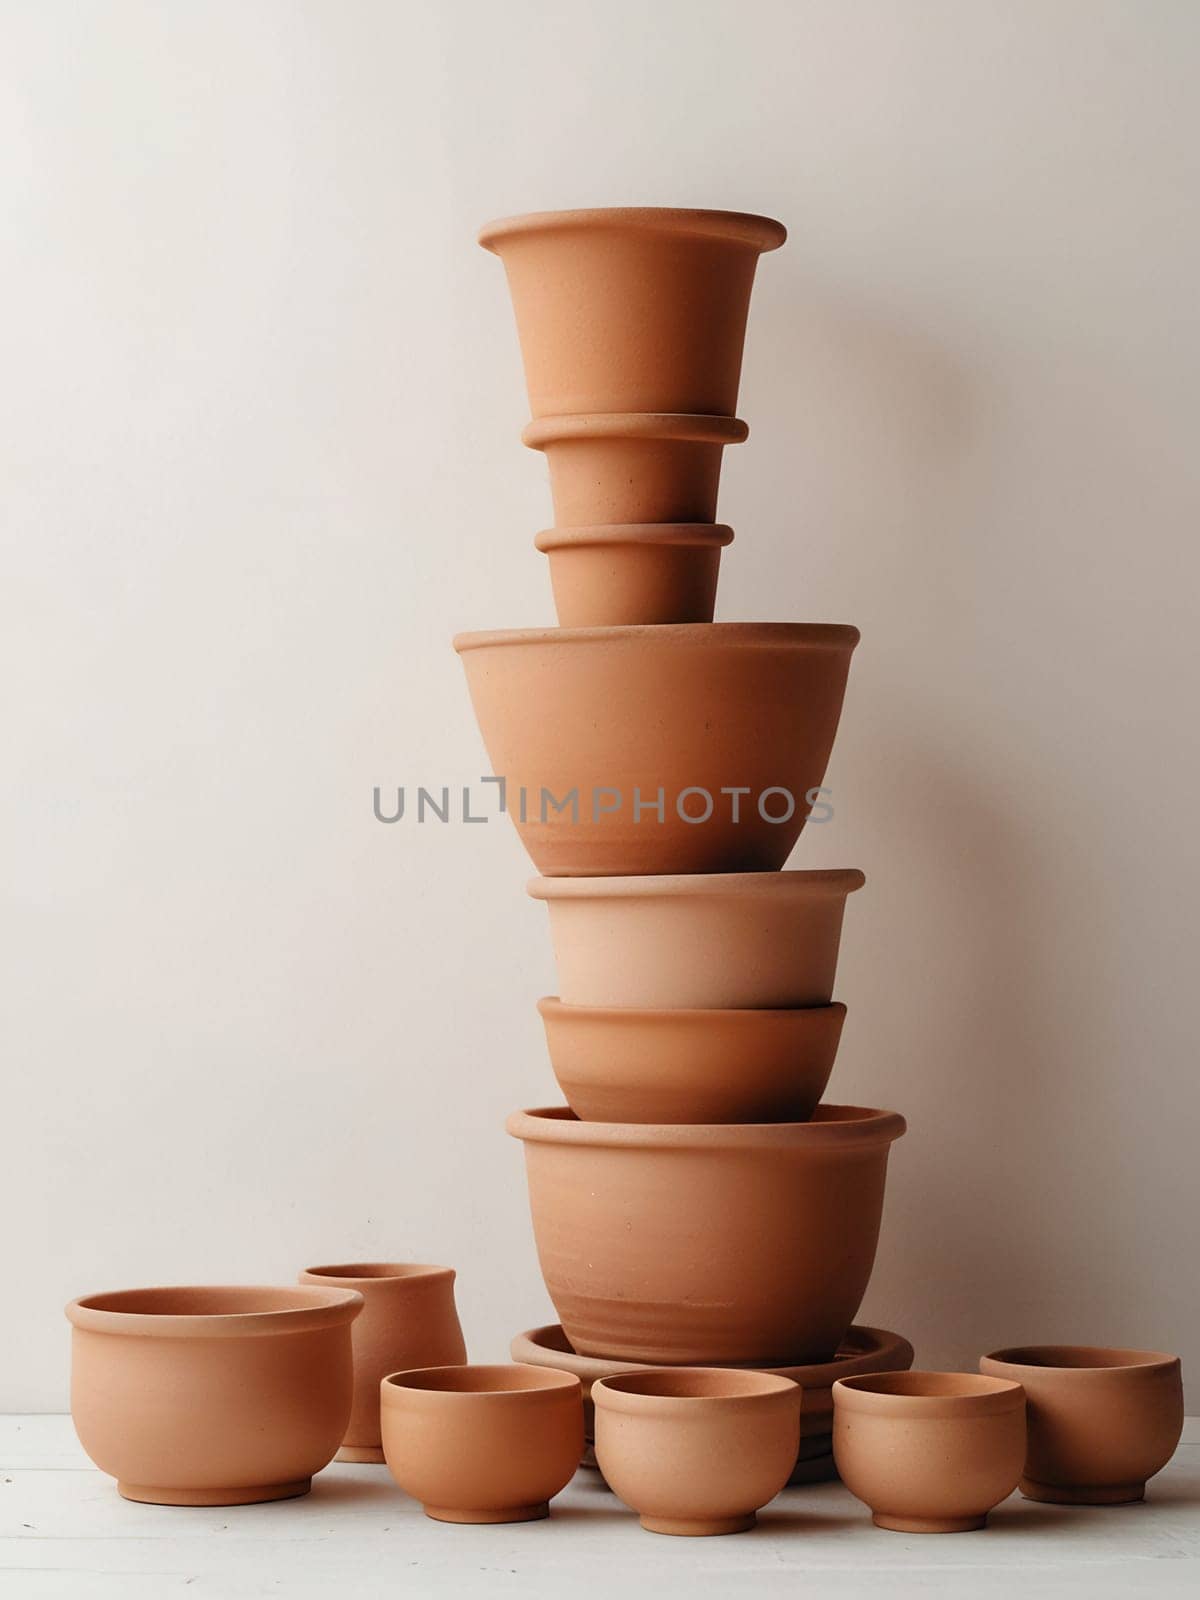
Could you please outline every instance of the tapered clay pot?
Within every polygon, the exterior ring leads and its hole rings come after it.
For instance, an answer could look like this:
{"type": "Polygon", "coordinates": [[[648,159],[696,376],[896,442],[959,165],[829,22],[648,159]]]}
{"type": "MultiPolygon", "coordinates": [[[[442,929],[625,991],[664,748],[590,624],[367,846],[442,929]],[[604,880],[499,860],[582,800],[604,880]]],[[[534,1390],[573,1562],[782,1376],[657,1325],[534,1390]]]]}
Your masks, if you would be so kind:
{"type": "Polygon", "coordinates": [[[551,416],[529,423],[522,433],[523,443],[546,454],[556,526],[560,527],[601,524],[712,523],[715,517],[724,447],[746,440],[748,425],[733,417],[646,413],[551,416]]]}
{"type": "Polygon", "coordinates": [[[562,1002],[568,1006],[713,1010],[810,1008],[828,1006],[834,983],[846,898],[866,881],[858,869],[592,878],[543,878],[530,881],[528,894],[547,902],[562,1002]]]}
{"type": "Polygon", "coordinates": [[[1108,1505],[1142,1501],[1147,1480],[1168,1464],[1181,1435],[1184,1414],[1180,1358],[1159,1352],[1076,1346],[1031,1346],[1001,1350],[980,1360],[981,1372],[1021,1383],[1028,1397],[1028,1446],[1020,1487],[1023,1495],[1034,1500],[1077,1505],[1108,1505]]]}
{"type": "Polygon", "coordinates": [[[810,1122],[797,1124],[668,1126],[580,1122],[564,1107],[513,1113],[507,1131],[524,1142],[534,1232],[543,1277],[568,1339],[580,1354],[655,1365],[734,1364],[775,1367],[831,1360],[845,1337],[869,1280],[878,1237],[890,1143],[906,1129],[903,1117],[883,1110],[823,1105],[810,1122]]]}
{"type": "Polygon", "coordinates": [[[836,1054],[846,1010],[841,1004],[789,1010],[663,1010],[577,1006],[549,997],[538,1001],[555,1075],[572,1110],[582,1120],[643,1123],[799,1122],[808,1120],[826,1088],[836,1054]]]}
{"type": "Polygon", "coordinates": [[[527,215],[495,221],[482,228],[478,242],[502,258],[513,298],[532,414],[598,411],[663,411],[732,412],[736,406],[749,302],[758,255],[783,245],[787,232],[779,222],[740,213],[669,208],[607,208],[527,215]]]}
{"type": "Polygon", "coordinates": [[[755,1525],[757,1511],[785,1486],[797,1456],[800,1439],[800,1389],[788,1379],[764,1373],[706,1368],[679,1368],[608,1377],[593,1384],[596,1460],[610,1488],[639,1515],[643,1529],[667,1535],[718,1535],[745,1531],[755,1525]]]}
{"type": "Polygon", "coordinates": [[[561,627],[579,627],[711,622],[714,610],[721,551],[733,539],[733,530],[726,525],[707,523],[642,523],[549,529],[537,534],[535,546],[548,555],[557,616],[561,627]]]}
{"type": "Polygon", "coordinates": [[[308,1268],[300,1274],[299,1282],[354,1289],[363,1297],[364,1309],[353,1330],[354,1404],[337,1461],[379,1463],[384,1461],[380,1423],[380,1383],[384,1376],[401,1369],[466,1362],[466,1349],[454,1301],[455,1270],[443,1266],[409,1263],[358,1263],[308,1268]]]}
{"type": "Polygon", "coordinates": [[[427,1517],[454,1523],[507,1523],[545,1518],[551,1500],[574,1475],[584,1437],[580,1380],[569,1373],[522,1365],[454,1366],[390,1374],[381,1385],[382,1433],[387,1464],[398,1486],[423,1503],[427,1517]]]}
{"type": "Polygon", "coordinates": [[[149,1288],[94,1295],[73,1301],[65,1310],[72,1325],[72,1417],[82,1445],[96,1465],[116,1478],[119,1494],[130,1500],[177,1506],[235,1505],[291,1498],[308,1492],[312,1476],[334,1457],[350,1416],[353,1387],[350,1324],[363,1307],[362,1297],[349,1288],[224,1287],[149,1288]]]}
{"type": "Polygon", "coordinates": [[[505,779],[506,804],[539,871],[550,876],[774,871],[783,865],[816,799],[838,726],[856,628],[821,624],[687,624],[679,626],[532,630],[463,634],[455,639],[494,773],[505,779]]]}
{"type": "Polygon", "coordinates": [[[834,1382],[834,1453],[839,1474],[851,1492],[871,1508],[876,1526],[909,1533],[966,1532],[986,1526],[988,1512],[1016,1488],[1025,1451],[1025,1396],[1019,1383],[971,1374],[912,1371],[861,1375],[834,1382]]]}

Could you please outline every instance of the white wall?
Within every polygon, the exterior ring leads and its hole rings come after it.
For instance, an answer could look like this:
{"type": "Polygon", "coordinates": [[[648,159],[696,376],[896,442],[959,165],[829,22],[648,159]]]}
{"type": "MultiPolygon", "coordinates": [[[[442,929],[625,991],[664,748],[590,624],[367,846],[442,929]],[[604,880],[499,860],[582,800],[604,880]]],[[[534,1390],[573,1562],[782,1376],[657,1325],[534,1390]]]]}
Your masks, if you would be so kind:
{"type": "Polygon", "coordinates": [[[863,630],[831,773],[837,819],[800,842],[793,865],[861,864],[870,880],[849,913],[839,991],[851,1008],[835,1096],[904,1110],[878,1266],[862,1317],[910,1333],[923,1365],[964,1365],[1003,1342],[1066,1338],[1178,1349],[1197,1371],[1196,1140],[1198,375],[1200,9],[1186,0],[746,0],[505,0],[504,5],[125,0],[55,6],[4,4],[0,96],[4,716],[3,1191],[8,1312],[0,1321],[0,1406],[63,1407],[70,1294],[149,1281],[284,1279],[313,1259],[395,1256],[453,1262],[472,1353],[499,1358],[512,1331],[550,1318],[528,1231],[521,1152],[501,1131],[507,1110],[555,1097],[533,1000],[554,985],[543,910],[521,893],[530,869],[511,829],[377,824],[371,786],[465,781],[486,770],[450,636],[458,628],[551,621],[546,567],[530,539],[550,519],[542,459],[518,444],[525,399],[502,269],[472,235],[492,215],[563,205],[653,201],[764,210],[787,221],[790,245],[761,263],[741,398],[753,439],[729,455],[721,515],[734,524],[719,616],[855,621],[863,630]]]}

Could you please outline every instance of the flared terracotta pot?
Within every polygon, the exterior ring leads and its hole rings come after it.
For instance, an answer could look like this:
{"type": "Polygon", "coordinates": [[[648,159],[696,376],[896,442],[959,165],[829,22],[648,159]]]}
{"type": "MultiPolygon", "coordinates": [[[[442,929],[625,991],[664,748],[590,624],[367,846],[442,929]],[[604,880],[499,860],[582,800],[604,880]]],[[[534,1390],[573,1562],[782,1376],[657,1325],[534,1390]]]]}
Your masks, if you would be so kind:
{"type": "Polygon", "coordinates": [[[714,623],[655,627],[526,630],[462,634],[455,638],[494,775],[504,778],[507,808],[538,871],[552,876],[774,871],[783,865],[816,801],[836,733],[857,629],[839,625],[714,623]]]}
{"type": "Polygon", "coordinates": [[[72,1327],[71,1409],[75,1427],[85,1451],[100,1469],[116,1478],[120,1495],[131,1500],[177,1506],[235,1505],[290,1498],[308,1492],[312,1476],[332,1460],[350,1417],[353,1388],[350,1324],[363,1308],[362,1296],[350,1289],[238,1287],[149,1288],[94,1295],[73,1301],[65,1310],[72,1327]]]}
{"type": "Polygon", "coordinates": [[[562,1002],[569,1006],[668,1009],[790,1009],[828,1006],[833,991],[846,898],[866,881],[857,868],[602,878],[543,878],[530,881],[527,893],[547,902],[562,1002]]]}
{"type": "Polygon", "coordinates": [[[538,534],[534,544],[548,556],[556,610],[560,627],[580,627],[710,622],[714,611],[721,551],[733,539],[733,530],[726,525],[707,523],[642,523],[549,529],[538,534]]]}
{"type": "Polygon", "coordinates": [[[354,1397],[350,1419],[336,1459],[344,1462],[384,1462],[380,1421],[380,1382],[389,1373],[408,1368],[451,1365],[466,1362],[466,1350],[454,1298],[455,1271],[449,1267],[412,1263],[357,1263],[311,1267],[300,1274],[299,1282],[354,1289],[363,1297],[363,1310],[353,1329],[354,1397]]]}
{"type": "Polygon", "coordinates": [[[1028,1447],[1020,1484],[1023,1495],[1033,1500],[1080,1505],[1124,1504],[1144,1499],[1146,1481],[1168,1463],[1180,1439],[1184,1417],[1180,1358],[1159,1352],[1079,1346],[1027,1346],[999,1351],[980,1360],[981,1373],[1021,1383],[1028,1397],[1028,1447]]]}
{"type": "Polygon", "coordinates": [[[549,996],[538,1001],[555,1075],[571,1109],[582,1120],[646,1123],[796,1122],[808,1120],[824,1092],[835,1058],[846,1012],[842,1004],[794,1010],[661,1010],[574,1006],[549,996]]]}
{"type": "Polygon", "coordinates": [[[732,412],[736,406],[749,301],[759,253],[780,247],[787,237],[783,225],[768,218],[724,211],[623,207],[534,214],[491,222],[480,231],[479,242],[503,260],[513,300],[532,414],[607,410],[732,412]]]}
{"type": "Polygon", "coordinates": [[[652,1364],[783,1366],[830,1360],[846,1336],[869,1280],[877,1244],[890,1143],[906,1129],[904,1119],[893,1112],[824,1105],[807,1124],[668,1126],[580,1122],[564,1107],[513,1113],[507,1131],[524,1142],[534,1234],[545,1284],[571,1345],[582,1354],[652,1364]]]}
{"type": "Polygon", "coordinates": [[[718,416],[628,413],[555,416],[532,421],[521,434],[525,445],[545,452],[549,473],[555,520],[558,527],[602,524],[711,523],[715,517],[724,447],[745,441],[749,428],[740,419],[718,416]]]}

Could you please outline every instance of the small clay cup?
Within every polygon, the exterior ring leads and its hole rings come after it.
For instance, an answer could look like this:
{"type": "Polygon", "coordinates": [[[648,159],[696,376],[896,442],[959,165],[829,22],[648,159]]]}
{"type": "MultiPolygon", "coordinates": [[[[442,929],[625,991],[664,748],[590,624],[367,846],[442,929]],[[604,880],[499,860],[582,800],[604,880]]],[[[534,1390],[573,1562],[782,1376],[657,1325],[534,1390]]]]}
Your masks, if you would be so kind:
{"type": "Polygon", "coordinates": [[[913,1371],[867,1374],[834,1382],[834,1454],[839,1474],[851,1492],[871,1508],[876,1527],[911,1533],[961,1532],[985,1527],[989,1511],[1016,1488],[1025,1451],[1025,1398],[1020,1383],[969,1374],[913,1371]]]}
{"type": "Polygon", "coordinates": [[[726,525],[709,523],[641,523],[548,529],[536,535],[535,547],[547,554],[558,621],[564,627],[712,622],[722,549],[732,541],[734,531],[726,525]]]}
{"type": "Polygon", "coordinates": [[[752,1123],[808,1121],[824,1091],[834,1063],[845,1015],[843,1004],[786,1010],[726,1010],[610,1008],[566,1005],[554,996],[538,1001],[555,1075],[572,1110],[582,1120],[643,1123],[752,1123]]]}
{"type": "Polygon", "coordinates": [[[567,1372],[518,1364],[510,1365],[459,1365],[390,1374],[381,1384],[382,1441],[388,1466],[400,1488],[422,1502],[427,1517],[444,1522],[486,1524],[537,1520],[548,1516],[549,1502],[574,1475],[583,1445],[583,1414],[580,1379],[567,1372]]]}
{"type": "Polygon", "coordinates": [[[1164,1353],[1126,1349],[1073,1346],[1027,1346],[1002,1350],[981,1358],[980,1372],[1021,1383],[1028,1397],[1028,1443],[1020,1489],[1031,1500],[1074,1505],[1112,1505],[1142,1501],[1147,1480],[1169,1462],[1181,1436],[1184,1413],[1180,1359],[1164,1353]]]}
{"type": "Polygon", "coordinates": [[[785,1486],[796,1460],[800,1441],[800,1390],[791,1380],[767,1373],[708,1368],[677,1368],[614,1376],[593,1383],[596,1459],[607,1483],[638,1514],[643,1528],[661,1534],[700,1536],[742,1532],[754,1527],[757,1511],[785,1486]]]}
{"type": "Polygon", "coordinates": [[[466,1349],[454,1301],[455,1270],[443,1266],[409,1263],[356,1263],[311,1267],[300,1274],[299,1282],[354,1289],[363,1297],[364,1308],[351,1333],[354,1359],[354,1403],[345,1436],[335,1460],[356,1463],[383,1463],[380,1421],[380,1384],[383,1377],[394,1371],[423,1366],[465,1363],[466,1349]]]}

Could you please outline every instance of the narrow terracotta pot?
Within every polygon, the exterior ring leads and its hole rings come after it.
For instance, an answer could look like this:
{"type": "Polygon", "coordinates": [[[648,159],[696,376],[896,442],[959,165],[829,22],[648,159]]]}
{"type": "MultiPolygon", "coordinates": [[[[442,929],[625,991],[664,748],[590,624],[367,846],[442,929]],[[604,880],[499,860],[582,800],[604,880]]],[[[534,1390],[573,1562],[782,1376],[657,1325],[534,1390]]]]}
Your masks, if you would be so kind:
{"type": "Polygon", "coordinates": [[[1020,1486],[1022,1494],[1033,1500],[1076,1505],[1109,1505],[1142,1501],[1147,1480],[1168,1463],[1180,1439],[1184,1417],[1180,1358],[1159,1352],[1076,1346],[1027,1346],[999,1351],[980,1360],[981,1372],[1021,1383],[1028,1397],[1028,1447],[1020,1486]]]}
{"type": "Polygon", "coordinates": [[[546,455],[556,525],[560,527],[605,524],[711,524],[715,518],[723,453],[726,446],[743,442],[749,434],[746,423],[734,417],[651,413],[620,413],[552,416],[530,422],[522,432],[522,442],[546,455]]]}
{"type": "Polygon", "coordinates": [[[350,1415],[353,1387],[350,1324],[363,1307],[362,1297],[351,1289],[308,1287],[158,1287],[93,1295],[70,1302],[65,1312],[72,1325],[71,1413],[82,1446],[97,1466],[117,1479],[118,1492],[127,1499],[165,1505],[234,1505],[291,1498],[308,1492],[312,1476],[334,1457],[350,1415]]]}
{"type": "Polygon", "coordinates": [[[337,1461],[383,1463],[380,1420],[380,1382],[386,1374],[407,1368],[465,1363],[466,1350],[454,1298],[455,1270],[442,1266],[408,1263],[359,1263],[308,1268],[300,1274],[299,1282],[354,1289],[363,1297],[364,1309],[353,1330],[354,1403],[337,1461]]]}
{"type": "Polygon", "coordinates": [[[789,1010],[664,1010],[575,1006],[549,996],[538,1001],[555,1075],[572,1110],[582,1120],[643,1123],[807,1122],[822,1095],[833,1067],[846,1011],[841,1004],[789,1010]]]}
{"type": "Polygon", "coordinates": [[[388,1466],[399,1487],[422,1502],[427,1517],[457,1523],[501,1523],[537,1520],[548,1515],[549,1503],[574,1475],[584,1438],[580,1380],[569,1373],[524,1365],[452,1366],[391,1374],[381,1382],[382,1441],[388,1466]]]}
{"type": "Polygon", "coordinates": [[[505,779],[506,806],[538,871],[552,876],[775,871],[784,864],[816,799],[836,733],[857,629],[837,625],[712,623],[656,627],[525,630],[458,635],[456,641],[494,774],[505,779]]]}
{"type": "Polygon", "coordinates": [[[786,1010],[829,1006],[834,983],[846,897],[866,882],[858,869],[596,878],[540,878],[526,886],[531,897],[547,901],[562,1003],[568,1006],[700,1010],[786,1010]]]}
{"type": "Polygon", "coordinates": [[[866,1374],[834,1382],[834,1453],[839,1474],[851,1492],[870,1507],[877,1527],[912,1533],[962,1532],[985,1527],[989,1511],[1016,1488],[1025,1451],[1025,1396],[1019,1383],[969,1374],[918,1372],[866,1374]]]}
{"type": "Polygon", "coordinates": [[[503,260],[514,305],[532,413],[611,410],[731,412],[736,406],[748,309],[758,255],[784,244],[784,225],[767,218],[725,211],[621,207],[534,214],[491,222],[479,233],[479,242],[503,260]]]}
{"type": "Polygon", "coordinates": [[[710,622],[713,616],[722,548],[732,542],[733,530],[726,525],[709,523],[641,523],[548,529],[536,535],[535,546],[548,555],[557,616],[561,627],[579,627],[710,622]]]}
{"type": "Polygon", "coordinates": [[[845,1337],[869,1280],[878,1237],[889,1147],[905,1130],[904,1118],[891,1112],[823,1104],[806,1124],[666,1126],[580,1122],[565,1107],[516,1112],[507,1121],[508,1132],[524,1142],[534,1232],[543,1277],[568,1339],[580,1354],[657,1365],[745,1365],[779,1367],[831,1360],[845,1337]]]}
{"type": "Polygon", "coordinates": [[[649,1371],[605,1378],[593,1384],[596,1460],[610,1488],[637,1513],[647,1531],[676,1535],[715,1535],[744,1532],[755,1525],[757,1511],[785,1486],[797,1457],[800,1438],[800,1389],[788,1379],[764,1373],[692,1367],[649,1371]]]}

